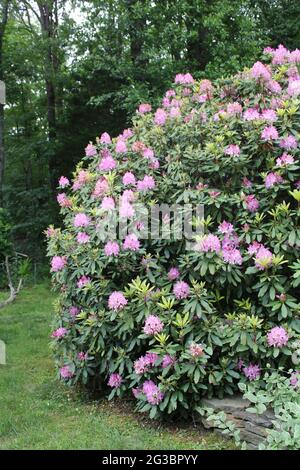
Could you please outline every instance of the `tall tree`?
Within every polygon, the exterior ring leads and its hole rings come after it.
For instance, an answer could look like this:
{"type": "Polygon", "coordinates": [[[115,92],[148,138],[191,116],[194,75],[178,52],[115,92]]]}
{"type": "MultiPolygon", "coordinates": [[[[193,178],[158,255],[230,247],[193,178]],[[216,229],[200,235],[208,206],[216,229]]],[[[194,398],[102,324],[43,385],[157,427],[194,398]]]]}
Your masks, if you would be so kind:
{"type": "MultiPolygon", "coordinates": [[[[10,4],[10,0],[2,0],[0,12],[0,81],[4,81],[3,58],[3,45],[4,35],[8,19],[8,12],[10,4]]],[[[2,199],[3,184],[4,174],[5,156],[4,149],[4,104],[0,102],[0,198],[2,199]]]]}

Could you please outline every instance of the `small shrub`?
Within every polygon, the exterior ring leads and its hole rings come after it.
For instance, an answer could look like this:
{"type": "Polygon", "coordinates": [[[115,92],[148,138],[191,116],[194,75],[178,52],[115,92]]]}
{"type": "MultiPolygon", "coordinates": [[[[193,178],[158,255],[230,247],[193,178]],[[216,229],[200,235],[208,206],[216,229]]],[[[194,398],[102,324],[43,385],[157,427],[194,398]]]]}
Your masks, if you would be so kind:
{"type": "Polygon", "coordinates": [[[168,90],[159,109],[153,113],[149,104],[142,104],[133,120],[133,127],[114,139],[105,133],[87,146],[86,155],[76,169],[72,185],[66,177],[61,178],[58,198],[65,224],[63,229],[48,228],[48,247],[54,284],[60,292],[53,335],[53,349],[61,378],[70,384],[80,383],[113,396],[134,395],[139,410],[149,412],[151,417],[174,413],[188,415],[199,405],[203,396],[232,394],[238,389],[237,382],[258,380],[267,363],[274,367],[292,368],[294,348],[300,333],[299,311],[300,183],[299,151],[300,101],[299,51],[289,52],[282,45],[276,50],[266,49],[261,62],[231,78],[221,79],[212,84],[208,79],[196,83],[189,74],[176,76],[174,88],[168,90]],[[142,225],[135,208],[137,201],[150,208],[154,204],[204,204],[204,218],[193,218],[193,227],[202,226],[205,234],[196,237],[196,249],[186,250],[186,240],[141,238],[142,225]],[[99,229],[105,225],[120,199],[122,217],[130,219],[130,230],[124,240],[102,240],[99,229]]]}

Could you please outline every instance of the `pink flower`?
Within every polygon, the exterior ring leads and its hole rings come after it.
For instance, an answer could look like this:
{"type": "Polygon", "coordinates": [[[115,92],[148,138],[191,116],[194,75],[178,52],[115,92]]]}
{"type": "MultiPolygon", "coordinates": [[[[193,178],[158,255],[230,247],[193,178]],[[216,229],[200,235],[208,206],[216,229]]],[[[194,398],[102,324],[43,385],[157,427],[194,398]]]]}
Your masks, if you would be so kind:
{"type": "Polygon", "coordinates": [[[284,328],[282,327],[276,326],[271,329],[267,334],[267,342],[269,346],[277,347],[280,348],[284,346],[288,343],[289,338],[288,334],[284,328]]]}
{"type": "Polygon", "coordinates": [[[82,361],[86,361],[88,357],[88,354],[81,351],[82,352],[78,352],[77,356],[78,360],[82,361]]]}
{"type": "Polygon", "coordinates": [[[168,354],[167,354],[163,356],[162,364],[162,368],[164,369],[170,366],[172,366],[174,365],[176,361],[175,357],[171,356],[168,354]]]}
{"type": "Polygon", "coordinates": [[[84,170],[80,170],[75,180],[74,181],[72,188],[73,190],[77,190],[81,188],[84,184],[88,182],[89,178],[89,173],[84,170]]]}
{"type": "Polygon", "coordinates": [[[156,158],[152,158],[150,159],[149,168],[150,168],[154,170],[159,168],[160,166],[159,160],[156,158]]]}
{"type": "Polygon", "coordinates": [[[244,186],[246,188],[251,188],[252,186],[252,182],[246,177],[244,177],[242,181],[242,186],[244,186]]]}
{"type": "Polygon", "coordinates": [[[62,188],[64,188],[70,185],[70,183],[69,179],[64,176],[61,176],[59,180],[59,186],[62,188]]]}
{"type": "Polygon", "coordinates": [[[199,357],[203,355],[204,353],[204,351],[200,344],[198,344],[194,342],[192,342],[189,348],[189,350],[190,354],[194,357],[199,357]]]}
{"type": "Polygon", "coordinates": [[[183,85],[192,84],[194,83],[194,80],[191,74],[189,73],[185,74],[177,74],[175,77],[175,84],[179,84],[183,85]]]}
{"type": "Polygon", "coordinates": [[[108,383],[108,385],[113,388],[119,388],[123,380],[122,379],[121,375],[117,373],[113,373],[112,375],[111,373],[108,383]]]}
{"type": "Polygon", "coordinates": [[[179,118],[181,116],[181,112],[179,108],[177,107],[171,107],[169,114],[171,119],[179,118]]]}
{"type": "Polygon", "coordinates": [[[156,125],[163,126],[165,123],[167,119],[167,114],[163,109],[159,108],[158,108],[156,112],[154,117],[154,121],[156,125]]]}
{"type": "Polygon", "coordinates": [[[267,87],[270,92],[273,93],[277,94],[281,93],[282,89],[280,84],[276,81],[275,80],[271,80],[267,83],[267,87]]]}
{"type": "Polygon", "coordinates": [[[260,377],[261,371],[259,365],[253,364],[250,363],[249,366],[245,367],[244,367],[243,371],[245,375],[250,381],[255,380],[260,377]]]}
{"type": "Polygon", "coordinates": [[[190,288],[188,284],[186,282],[182,281],[177,281],[173,288],[173,292],[176,298],[179,299],[184,299],[188,297],[190,292],[190,288]]]}
{"type": "Polygon", "coordinates": [[[127,147],[126,143],[123,139],[119,139],[116,144],[116,148],[115,149],[116,153],[126,153],[127,151],[127,147]]]}
{"type": "Polygon", "coordinates": [[[87,276],[84,275],[78,280],[77,285],[78,288],[82,288],[87,285],[87,284],[91,282],[91,279],[87,276]]]}
{"type": "Polygon", "coordinates": [[[134,191],[126,189],[121,196],[121,203],[132,202],[133,202],[135,198],[135,194],[134,191]]]}
{"type": "Polygon", "coordinates": [[[62,270],[65,266],[67,262],[66,257],[64,256],[62,257],[58,256],[54,256],[51,261],[51,271],[53,272],[57,272],[62,270]]]}
{"type": "Polygon", "coordinates": [[[229,103],[226,110],[228,114],[233,115],[237,115],[242,114],[242,106],[237,102],[232,102],[234,103],[229,103]]]}
{"type": "Polygon", "coordinates": [[[123,177],[122,180],[123,184],[126,185],[135,185],[136,181],[134,174],[131,172],[126,172],[123,177]]]}
{"type": "Polygon", "coordinates": [[[258,210],[259,206],[259,202],[254,195],[248,195],[245,200],[247,208],[250,212],[255,212],[258,210]]]}
{"type": "Polygon", "coordinates": [[[296,371],[291,374],[290,380],[290,384],[293,388],[297,388],[299,386],[300,382],[300,371],[296,371]]]}
{"type": "Polygon", "coordinates": [[[92,144],[88,144],[86,148],[85,147],[85,152],[86,156],[91,157],[96,155],[97,154],[97,150],[92,144]]]}
{"type": "Polygon", "coordinates": [[[289,56],[289,52],[283,45],[279,45],[277,49],[274,50],[273,55],[272,64],[274,64],[278,65],[283,64],[288,60],[289,56]]]}
{"type": "Polygon", "coordinates": [[[277,129],[273,126],[267,126],[269,127],[265,127],[261,134],[261,138],[266,141],[274,140],[278,139],[278,133],[277,129]]]}
{"type": "Polygon", "coordinates": [[[76,214],[76,215],[73,222],[74,227],[85,227],[89,225],[90,223],[90,219],[87,215],[83,213],[78,213],[80,214],[76,214]]]}
{"type": "Polygon", "coordinates": [[[234,228],[232,224],[226,221],[223,221],[218,227],[218,232],[222,233],[223,234],[229,234],[233,232],[234,230],[234,228]]]}
{"type": "Polygon", "coordinates": [[[204,252],[219,252],[221,248],[220,239],[219,241],[218,237],[212,234],[208,234],[203,237],[198,244],[198,247],[199,251],[204,252]]]}
{"type": "Polygon", "coordinates": [[[172,267],[169,271],[168,274],[168,278],[171,282],[172,281],[176,279],[180,276],[180,272],[179,271],[176,267],[172,267]]]}
{"type": "Polygon", "coordinates": [[[85,244],[89,242],[90,240],[90,236],[85,232],[79,232],[77,235],[77,242],[80,244],[85,244]]]}
{"type": "Polygon", "coordinates": [[[150,190],[155,188],[155,181],[153,177],[151,176],[146,175],[143,179],[144,180],[139,180],[137,183],[137,189],[140,191],[145,191],[150,190]]]}
{"type": "Polygon", "coordinates": [[[60,339],[64,337],[68,332],[67,328],[61,327],[52,332],[51,336],[54,338],[60,339]]]}
{"type": "Polygon", "coordinates": [[[143,328],[144,333],[152,336],[162,331],[164,327],[164,325],[159,318],[155,315],[151,315],[146,318],[145,324],[143,328]]]}
{"type": "Polygon", "coordinates": [[[101,197],[108,191],[109,187],[108,183],[105,177],[102,176],[97,182],[94,189],[93,196],[99,198],[101,197]]]}
{"type": "Polygon", "coordinates": [[[127,128],[129,129],[124,129],[123,133],[119,136],[119,139],[123,140],[122,139],[126,140],[133,136],[134,134],[132,130],[133,129],[127,128]]]}
{"type": "Polygon", "coordinates": [[[223,249],[222,254],[224,261],[232,265],[241,265],[243,261],[241,254],[239,250],[235,248],[226,248],[228,249],[223,249]]]}
{"type": "Polygon", "coordinates": [[[290,53],[289,58],[289,62],[292,63],[299,63],[300,61],[300,50],[298,49],[296,49],[290,53]]]}
{"type": "Polygon", "coordinates": [[[135,372],[137,375],[141,375],[145,373],[149,370],[149,365],[147,361],[143,355],[141,358],[137,359],[134,363],[134,368],[135,372]]]}
{"type": "Polygon", "coordinates": [[[99,165],[99,170],[102,171],[110,171],[116,168],[117,164],[116,162],[111,155],[106,155],[108,156],[103,157],[99,165]]]}
{"type": "Polygon", "coordinates": [[[266,269],[272,265],[272,260],[273,256],[270,250],[266,249],[265,247],[261,246],[258,250],[256,254],[255,261],[255,266],[260,270],[264,270],[266,269]]]}
{"type": "Polygon", "coordinates": [[[269,70],[267,69],[265,65],[258,61],[253,66],[251,70],[251,74],[252,78],[260,80],[258,79],[260,79],[267,82],[268,81],[271,79],[271,74],[269,70]]]}
{"type": "Polygon", "coordinates": [[[278,167],[289,165],[294,163],[294,158],[293,156],[286,153],[284,153],[281,157],[277,158],[276,162],[276,166],[280,166],[278,167]]]}
{"type": "Polygon", "coordinates": [[[240,147],[238,145],[232,144],[225,148],[224,152],[226,155],[235,156],[239,156],[240,154],[240,147]]]}
{"type": "Polygon", "coordinates": [[[119,247],[118,243],[113,241],[110,241],[106,243],[104,247],[104,251],[106,256],[118,256],[119,252],[119,247]]]}
{"type": "Polygon", "coordinates": [[[251,256],[255,254],[256,255],[258,251],[261,247],[263,247],[264,246],[260,243],[256,241],[253,242],[253,243],[248,246],[248,254],[252,255],[251,256]]]}
{"type": "Polygon", "coordinates": [[[69,366],[66,365],[66,366],[61,367],[60,370],[60,374],[61,378],[65,379],[69,379],[69,378],[73,377],[74,374],[73,373],[69,367],[69,366]]]}
{"type": "Polygon", "coordinates": [[[137,251],[140,247],[140,243],[136,235],[134,234],[130,234],[126,236],[124,241],[123,244],[123,248],[124,250],[137,251]]]}
{"type": "Polygon", "coordinates": [[[120,217],[125,218],[130,218],[134,216],[135,214],[135,210],[133,206],[129,203],[126,201],[121,203],[120,209],[119,211],[120,217]]]}
{"type": "Polygon", "coordinates": [[[57,195],[57,200],[58,204],[62,207],[71,207],[72,205],[72,203],[70,199],[68,198],[67,197],[65,193],[61,193],[57,195]]]}
{"type": "Polygon", "coordinates": [[[128,302],[125,298],[122,292],[116,291],[115,291],[109,296],[108,305],[110,310],[119,311],[123,309],[127,304],[128,302]]]}
{"type": "Polygon", "coordinates": [[[201,93],[208,93],[206,94],[211,95],[213,91],[213,86],[210,80],[206,79],[202,79],[204,80],[201,80],[199,89],[201,93]]]}
{"type": "Polygon", "coordinates": [[[297,140],[296,139],[293,135],[288,135],[288,136],[282,139],[281,139],[279,144],[281,148],[283,148],[287,150],[296,149],[298,144],[297,140]]]}
{"type": "Polygon", "coordinates": [[[258,111],[254,108],[248,108],[243,114],[243,116],[244,120],[249,121],[257,120],[260,119],[260,115],[258,111]]]}
{"type": "Polygon", "coordinates": [[[156,405],[160,403],[163,399],[164,395],[162,391],[157,387],[153,381],[149,380],[143,384],[143,392],[146,396],[147,401],[152,405],[156,405]]]}
{"type": "Polygon", "coordinates": [[[106,132],[105,132],[101,134],[100,140],[101,144],[111,144],[111,139],[110,135],[106,132]]]}
{"type": "Polygon", "coordinates": [[[274,122],[278,119],[277,116],[276,112],[272,109],[266,109],[262,111],[261,119],[262,117],[262,119],[267,121],[274,122]]]}
{"type": "Polygon", "coordinates": [[[72,306],[69,308],[69,312],[72,317],[76,317],[80,311],[80,309],[79,308],[75,306],[72,306]]]}
{"type": "Polygon", "coordinates": [[[300,93],[300,78],[299,80],[295,80],[290,82],[287,91],[290,96],[295,97],[299,95],[300,93]]]}
{"type": "Polygon", "coordinates": [[[109,211],[115,208],[115,202],[113,198],[108,196],[105,196],[102,201],[101,205],[101,209],[108,211],[109,211]]]}
{"type": "Polygon", "coordinates": [[[138,111],[140,114],[144,114],[150,112],[152,108],[150,104],[144,103],[139,105],[138,111]]]}
{"type": "Polygon", "coordinates": [[[271,172],[267,174],[265,178],[265,186],[266,188],[270,188],[277,184],[279,184],[283,182],[283,178],[277,173],[271,172]]]}

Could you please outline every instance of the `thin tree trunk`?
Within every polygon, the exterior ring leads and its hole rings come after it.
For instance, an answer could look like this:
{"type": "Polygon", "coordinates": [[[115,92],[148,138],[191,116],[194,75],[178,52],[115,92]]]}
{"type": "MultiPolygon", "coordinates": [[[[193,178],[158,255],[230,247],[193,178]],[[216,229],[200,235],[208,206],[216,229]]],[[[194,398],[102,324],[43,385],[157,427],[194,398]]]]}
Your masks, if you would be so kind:
{"type": "MultiPolygon", "coordinates": [[[[0,104],[0,200],[2,203],[3,191],[4,170],[5,164],[4,138],[4,104],[0,104]]],[[[3,42],[4,34],[8,18],[8,11],[10,0],[3,0],[1,15],[0,30],[0,81],[3,81],[4,77],[3,64],[3,42]]]]}
{"type": "Polygon", "coordinates": [[[45,42],[45,60],[44,64],[47,108],[48,137],[51,148],[49,159],[49,164],[50,182],[52,191],[55,192],[57,183],[57,176],[56,145],[57,128],[56,105],[55,71],[57,72],[56,56],[54,52],[54,47],[53,43],[55,38],[57,25],[55,23],[55,2],[51,1],[38,1],[40,16],[41,31],[45,42]]]}

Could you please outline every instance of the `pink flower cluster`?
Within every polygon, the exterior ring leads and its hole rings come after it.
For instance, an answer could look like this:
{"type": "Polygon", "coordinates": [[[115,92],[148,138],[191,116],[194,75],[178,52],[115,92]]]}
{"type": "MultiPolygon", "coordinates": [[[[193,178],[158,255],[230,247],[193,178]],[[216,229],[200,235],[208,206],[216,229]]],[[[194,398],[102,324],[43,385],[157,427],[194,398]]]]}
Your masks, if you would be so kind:
{"type": "Polygon", "coordinates": [[[77,282],[77,287],[80,289],[84,287],[91,282],[91,281],[90,277],[84,275],[82,276],[81,276],[77,282]]]}
{"type": "Polygon", "coordinates": [[[135,372],[137,375],[141,375],[149,371],[150,368],[154,367],[156,363],[158,360],[158,355],[155,353],[151,353],[147,352],[145,356],[142,356],[134,362],[134,368],[135,372]]]}
{"type": "Polygon", "coordinates": [[[184,299],[188,297],[190,293],[190,288],[188,284],[186,282],[182,281],[177,281],[173,288],[173,292],[177,300],[178,299],[184,299]]]}
{"type": "Polygon", "coordinates": [[[208,234],[203,237],[199,242],[197,246],[198,250],[202,252],[219,252],[221,248],[221,244],[219,239],[216,235],[210,234],[208,234]]]}
{"type": "Polygon", "coordinates": [[[60,339],[67,335],[68,331],[66,328],[62,327],[59,328],[52,332],[51,337],[58,339],[60,339]]]}
{"type": "Polygon", "coordinates": [[[89,225],[90,223],[90,219],[86,214],[82,213],[78,213],[74,218],[74,219],[73,223],[74,227],[85,227],[89,225]]]}
{"type": "Polygon", "coordinates": [[[139,250],[140,246],[140,242],[135,234],[128,234],[125,238],[123,242],[123,249],[126,250],[135,251],[139,250]]]}
{"type": "Polygon", "coordinates": [[[267,342],[269,346],[278,347],[276,348],[281,348],[286,345],[289,339],[289,337],[287,331],[282,327],[276,326],[271,329],[267,334],[267,342]]]}
{"type": "Polygon", "coordinates": [[[106,256],[118,256],[119,252],[119,244],[115,241],[110,241],[106,243],[104,247],[104,252],[106,256]]]}
{"type": "Polygon", "coordinates": [[[275,172],[271,172],[267,174],[265,178],[265,187],[268,189],[272,187],[277,184],[279,184],[283,182],[283,179],[281,175],[275,172]]]}
{"type": "Polygon", "coordinates": [[[61,257],[62,256],[54,256],[51,261],[51,272],[57,272],[62,270],[65,266],[67,262],[67,260],[65,256],[61,257]]]}
{"type": "Polygon", "coordinates": [[[118,388],[120,387],[123,380],[122,379],[121,375],[117,373],[112,373],[109,378],[108,385],[113,388],[118,388]]]}
{"type": "Polygon", "coordinates": [[[119,311],[123,309],[127,304],[128,302],[124,296],[122,292],[116,291],[115,291],[109,295],[108,305],[110,310],[119,311]]]}
{"type": "Polygon", "coordinates": [[[154,382],[150,380],[144,382],[142,390],[145,395],[147,400],[149,404],[153,405],[157,405],[163,400],[164,394],[154,382]]]}
{"type": "Polygon", "coordinates": [[[186,85],[195,83],[194,82],[194,80],[191,74],[189,73],[185,74],[177,74],[175,77],[175,84],[186,85]]]}
{"type": "Polygon", "coordinates": [[[273,126],[267,126],[269,127],[265,127],[262,132],[261,135],[262,140],[267,141],[275,140],[279,138],[277,129],[273,126]]]}
{"type": "Polygon", "coordinates": [[[60,368],[60,374],[61,378],[66,379],[72,378],[73,376],[74,375],[69,366],[66,365],[60,368]]]}
{"type": "Polygon", "coordinates": [[[196,358],[202,356],[204,353],[203,347],[201,345],[194,342],[192,342],[189,347],[189,351],[192,356],[196,358]]]}
{"type": "Polygon", "coordinates": [[[153,336],[158,333],[159,333],[163,330],[164,326],[163,322],[162,322],[158,316],[154,315],[151,315],[146,318],[145,324],[143,328],[144,333],[148,335],[153,336]]]}
{"type": "Polygon", "coordinates": [[[251,381],[255,380],[260,377],[261,371],[261,369],[259,365],[250,363],[248,366],[243,368],[243,371],[246,377],[251,381]]]}
{"type": "Polygon", "coordinates": [[[150,104],[146,103],[143,103],[139,105],[138,111],[140,114],[144,114],[150,112],[152,108],[150,104]]]}
{"type": "Polygon", "coordinates": [[[151,176],[145,175],[143,179],[144,180],[139,180],[137,183],[137,187],[138,191],[145,191],[150,190],[155,188],[155,181],[153,177],[151,176]]]}
{"type": "Polygon", "coordinates": [[[171,281],[175,280],[180,276],[180,272],[179,271],[176,267],[172,267],[172,269],[171,267],[168,273],[168,279],[171,281]]]}
{"type": "Polygon", "coordinates": [[[239,146],[235,144],[231,144],[225,148],[224,153],[227,155],[231,156],[235,156],[235,157],[239,156],[241,151],[239,146]]]}

